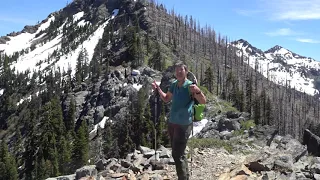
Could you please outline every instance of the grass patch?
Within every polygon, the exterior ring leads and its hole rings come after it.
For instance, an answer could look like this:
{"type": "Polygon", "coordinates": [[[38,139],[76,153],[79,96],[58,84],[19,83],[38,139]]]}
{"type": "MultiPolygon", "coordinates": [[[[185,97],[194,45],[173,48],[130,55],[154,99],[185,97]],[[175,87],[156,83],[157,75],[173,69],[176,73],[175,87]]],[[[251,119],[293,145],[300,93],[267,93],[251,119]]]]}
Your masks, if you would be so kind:
{"type": "Polygon", "coordinates": [[[245,130],[249,130],[251,126],[252,127],[255,127],[256,125],[254,122],[254,120],[250,120],[244,121],[246,120],[242,120],[240,121],[241,127],[241,129],[236,131],[233,131],[233,136],[238,136],[246,134],[244,132],[245,130]]]}
{"type": "Polygon", "coordinates": [[[233,149],[232,144],[230,141],[226,141],[214,138],[205,138],[199,139],[195,138],[191,138],[188,142],[188,146],[194,148],[200,148],[198,149],[205,148],[209,148],[213,147],[222,148],[226,149],[229,153],[231,153],[233,149]]]}
{"type": "Polygon", "coordinates": [[[254,120],[246,120],[248,121],[241,120],[240,122],[242,129],[247,130],[251,129],[249,128],[251,127],[255,127],[256,125],[254,122],[254,120]]]}
{"type": "Polygon", "coordinates": [[[223,107],[223,111],[222,112],[224,113],[230,111],[239,112],[237,111],[239,110],[232,106],[232,102],[231,104],[230,102],[221,100],[220,102],[216,102],[218,103],[223,107]]]}

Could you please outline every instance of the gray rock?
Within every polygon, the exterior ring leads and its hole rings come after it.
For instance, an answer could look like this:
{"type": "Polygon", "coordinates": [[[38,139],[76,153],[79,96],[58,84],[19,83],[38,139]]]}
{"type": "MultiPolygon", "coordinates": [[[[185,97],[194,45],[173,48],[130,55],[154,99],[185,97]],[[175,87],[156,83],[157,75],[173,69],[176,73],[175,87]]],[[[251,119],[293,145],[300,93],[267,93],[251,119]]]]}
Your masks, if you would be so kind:
{"type": "Polygon", "coordinates": [[[77,180],[83,177],[90,176],[96,176],[97,174],[97,170],[95,165],[91,165],[89,166],[85,166],[81,168],[76,170],[76,175],[75,179],[77,180]]]}
{"type": "Polygon", "coordinates": [[[303,144],[308,146],[307,147],[309,153],[314,155],[315,156],[320,156],[320,137],[317,136],[311,132],[309,131],[311,130],[305,129],[303,136],[303,144]]]}
{"type": "Polygon", "coordinates": [[[142,74],[140,75],[146,75],[150,77],[154,76],[155,74],[156,76],[156,71],[154,70],[149,67],[145,67],[142,71],[142,74]]]}
{"type": "Polygon", "coordinates": [[[221,132],[220,133],[220,139],[226,140],[230,140],[230,139],[232,136],[232,132],[227,131],[223,131],[221,132]]]}
{"type": "Polygon", "coordinates": [[[74,180],[76,175],[75,174],[71,174],[73,175],[61,176],[52,178],[48,178],[45,180],[74,180]]]}
{"type": "Polygon", "coordinates": [[[229,131],[234,130],[240,130],[241,126],[239,122],[235,120],[225,119],[220,119],[218,123],[218,129],[220,132],[222,131],[231,130],[229,131]]]}
{"type": "Polygon", "coordinates": [[[0,39],[0,44],[6,44],[7,41],[10,41],[10,38],[7,36],[1,36],[0,39]]]}
{"type": "Polygon", "coordinates": [[[125,79],[124,75],[118,70],[115,70],[114,73],[118,79],[122,81],[123,80],[125,79]]]}
{"type": "Polygon", "coordinates": [[[121,160],[121,166],[125,168],[128,168],[133,165],[132,164],[130,161],[125,160],[121,160]]]}
{"type": "Polygon", "coordinates": [[[296,175],[296,179],[306,179],[305,175],[303,173],[299,172],[297,172],[296,175]]]}
{"type": "Polygon", "coordinates": [[[320,180],[320,174],[314,174],[314,179],[316,180],[320,180]]]}
{"type": "Polygon", "coordinates": [[[168,149],[161,145],[159,149],[158,147],[157,153],[159,151],[160,152],[159,157],[162,158],[170,158],[171,157],[171,153],[168,149]]]}
{"type": "Polygon", "coordinates": [[[314,173],[320,174],[320,164],[313,164],[312,166],[311,164],[310,170],[314,173]]]}
{"type": "Polygon", "coordinates": [[[139,166],[141,164],[145,165],[143,164],[145,164],[145,159],[142,154],[138,154],[140,155],[134,155],[134,156],[133,160],[134,159],[132,164],[134,164],[132,165],[136,167],[139,166]]]}
{"type": "Polygon", "coordinates": [[[154,150],[147,147],[141,146],[139,146],[139,150],[140,150],[142,154],[146,154],[145,153],[154,151],[154,150]]]}
{"type": "Polygon", "coordinates": [[[96,17],[98,21],[103,20],[109,16],[109,14],[105,4],[101,4],[98,8],[96,12],[96,17]]]}
{"type": "Polygon", "coordinates": [[[293,159],[291,155],[289,154],[285,154],[277,156],[275,161],[274,164],[275,168],[280,169],[287,171],[291,171],[292,173],[293,163],[293,159]]]}
{"type": "Polygon", "coordinates": [[[163,162],[152,159],[150,162],[151,166],[152,164],[153,170],[163,170],[165,166],[165,164],[163,162]]]}
{"type": "Polygon", "coordinates": [[[276,179],[276,173],[273,171],[268,171],[264,173],[262,179],[265,180],[272,180],[276,179]]]}
{"type": "Polygon", "coordinates": [[[105,164],[107,164],[107,161],[105,159],[101,159],[97,161],[95,165],[96,165],[97,170],[100,171],[105,170],[105,164]]]}
{"type": "Polygon", "coordinates": [[[102,119],[103,119],[105,110],[103,106],[101,105],[96,107],[94,116],[95,124],[99,123],[102,119]]]}
{"type": "Polygon", "coordinates": [[[242,114],[239,112],[228,111],[226,114],[227,118],[231,119],[235,119],[240,117],[242,114]]]}
{"type": "Polygon", "coordinates": [[[105,165],[107,167],[104,169],[108,170],[111,170],[111,167],[115,165],[116,163],[117,165],[117,159],[111,158],[113,159],[109,159],[105,165]]]}
{"type": "Polygon", "coordinates": [[[268,171],[272,170],[265,165],[260,162],[256,161],[255,162],[251,162],[246,165],[248,168],[250,170],[254,172],[268,171]]]}

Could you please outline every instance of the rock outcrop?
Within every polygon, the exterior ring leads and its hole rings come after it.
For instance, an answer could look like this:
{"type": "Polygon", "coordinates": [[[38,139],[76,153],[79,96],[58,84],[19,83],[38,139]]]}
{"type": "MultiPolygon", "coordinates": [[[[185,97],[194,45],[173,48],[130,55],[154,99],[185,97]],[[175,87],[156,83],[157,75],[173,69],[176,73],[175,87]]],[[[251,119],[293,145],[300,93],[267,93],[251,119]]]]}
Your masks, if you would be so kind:
{"type": "Polygon", "coordinates": [[[320,137],[317,136],[311,132],[309,131],[311,130],[306,129],[304,132],[303,140],[303,144],[307,145],[308,149],[308,151],[309,153],[314,155],[316,156],[320,156],[320,137]]]}

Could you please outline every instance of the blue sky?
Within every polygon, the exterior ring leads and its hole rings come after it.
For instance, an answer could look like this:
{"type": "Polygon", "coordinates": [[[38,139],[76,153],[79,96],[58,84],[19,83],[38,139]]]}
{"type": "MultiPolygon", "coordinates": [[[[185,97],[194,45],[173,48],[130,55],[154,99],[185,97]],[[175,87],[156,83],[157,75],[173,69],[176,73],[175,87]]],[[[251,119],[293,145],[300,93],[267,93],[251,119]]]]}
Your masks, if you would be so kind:
{"type": "MultiPolygon", "coordinates": [[[[241,38],[246,40],[254,46],[264,51],[276,45],[282,46],[298,54],[313,58],[320,61],[320,0],[246,0],[244,1],[234,0],[156,0],[160,3],[162,3],[169,9],[173,9],[183,15],[192,15],[195,19],[199,20],[201,25],[209,24],[217,32],[227,36],[232,40],[236,40],[241,38]]],[[[68,0],[11,0],[2,2],[0,8],[0,35],[4,35],[13,31],[19,31],[27,24],[33,24],[46,18],[52,12],[60,9],[67,5],[68,0]]]]}

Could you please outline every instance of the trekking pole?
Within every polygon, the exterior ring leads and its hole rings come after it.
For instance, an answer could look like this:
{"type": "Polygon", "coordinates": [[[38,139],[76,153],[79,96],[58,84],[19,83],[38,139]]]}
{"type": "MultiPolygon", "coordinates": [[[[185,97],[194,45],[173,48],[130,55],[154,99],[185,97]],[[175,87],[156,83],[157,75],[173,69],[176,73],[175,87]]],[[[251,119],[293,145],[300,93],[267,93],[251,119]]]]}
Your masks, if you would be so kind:
{"type": "Polygon", "coordinates": [[[155,98],[155,104],[154,119],[154,134],[155,142],[154,140],[155,154],[155,161],[157,161],[156,154],[157,138],[157,131],[156,133],[157,129],[156,131],[157,119],[157,98],[158,90],[157,88],[154,94],[155,98]]]}
{"type": "MultiPolygon", "coordinates": [[[[190,146],[191,156],[191,176],[193,172],[193,149],[192,142],[190,146]]],[[[193,128],[194,124],[193,125],[194,121],[194,116],[195,110],[193,106],[192,121],[192,125],[191,134],[192,134],[191,138],[193,138],[194,134],[194,132],[193,128]]],[[[197,84],[196,85],[198,84],[196,77],[193,73],[189,71],[188,73],[190,73],[193,79],[193,84],[197,84]]],[[[193,93],[192,95],[192,99],[194,99],[193,93]]]]}

